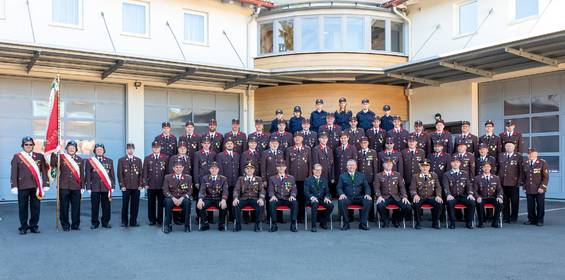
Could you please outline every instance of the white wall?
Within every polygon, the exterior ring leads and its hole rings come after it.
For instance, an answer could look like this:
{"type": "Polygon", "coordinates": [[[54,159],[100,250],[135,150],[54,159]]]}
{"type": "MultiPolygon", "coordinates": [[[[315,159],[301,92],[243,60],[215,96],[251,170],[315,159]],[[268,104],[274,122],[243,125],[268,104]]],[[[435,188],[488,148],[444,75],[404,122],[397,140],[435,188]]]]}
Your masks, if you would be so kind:
{"type": "Polygon", "coordinates": [[[494,11],[485,21],[481,28],[473,35],[457,37],[454,31],[455,23],[457,19],[454,11],[456,3],[461,3],[468,0],[422,0],[415,4],[409,6],[408,15],[412,22],[413,33],[412,38],[413,54],[422,47],[421,51],[411,59],[421,59],[452,51],[492,44],[519,37],[528,37],[565,29],[565,23],[562,13],[565,8],[565,1],[559,0],[539,0],[539,16],[520,21],[513,20],[514,0],[478,0],[478,20],[479,24],[486,18],[490,10],[494,11]],[[428,42],[424,43],[438,24],[440,25],[439,29],[434,33],[428,42]]]}
{"type": "MultiPolygon", "coordinates": [[[[63,27],[51,24],[51,0],[30,0],[32,21],[38,44],[106,52],[113,52],[112,47],[100,13],[104,12],[108,25],[118,53],[138,56],[177,60],[182,60],[182,56],[173,37],[165,23],[169,20],[178,39],[183,40],[183,12],[188,9],[208,13],[208,45],[204,46],[181,43],[184,52],[188,61],[193,62],[238,67],[243,67],[222,32],[225,30],[245,63],[247,50],[251,48],[250,55],[255,54],[255,40],[253,36],[249,44],[245,41],[248,37],[247,30],[252,9],[248,7],[243,7],[237,2],[233,4],[224,4],[220,1],[212,0],[146,0],[150,7],[150,27],[149,38],[122,35],[122,0],[83,0],[82,13],[83,17],[82,26],[77,28],[63,27]]],[[[6,19],[0,19],[0,41],[10,41],[26,43],[33,43],[32,35],[26,0],[8,0],[6,4],[6,19]]],[[[249,35],[254,36],[255,27],[251,26],[253,32],[249,35]]]]}

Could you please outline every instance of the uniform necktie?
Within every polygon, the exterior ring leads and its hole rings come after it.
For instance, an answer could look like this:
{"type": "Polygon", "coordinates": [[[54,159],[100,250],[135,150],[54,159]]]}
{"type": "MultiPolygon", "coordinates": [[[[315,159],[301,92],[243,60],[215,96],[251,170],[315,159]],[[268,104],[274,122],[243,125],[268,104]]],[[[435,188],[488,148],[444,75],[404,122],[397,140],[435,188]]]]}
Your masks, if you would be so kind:
{"type": "Polygon", "coordinates": [[[180,181],[180,175],[178,175],[177,174],[176,179],[180,181]]]}
{"type": "Polygon", "coordinates": [[[413,151],[411,151],[411,155],[414,156],[415,154],[415,152],[413,151]]]}

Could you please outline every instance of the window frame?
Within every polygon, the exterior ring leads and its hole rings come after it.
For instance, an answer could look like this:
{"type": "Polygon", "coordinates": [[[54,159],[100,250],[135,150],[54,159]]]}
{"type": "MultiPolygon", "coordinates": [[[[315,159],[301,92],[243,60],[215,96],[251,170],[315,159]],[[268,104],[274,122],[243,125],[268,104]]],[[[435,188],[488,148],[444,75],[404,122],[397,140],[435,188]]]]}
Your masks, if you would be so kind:
{"type": "MultiPolygon", "coordinates": [[[[78,24],[71,24],[58,22],[54,21],[53,17],[54,9],[53,10],[54,5],[53,0],[50,1],[50,5],[51,10],[49,24],[51,26],[61,27],[75,29],[84,29],[83,21],[84,15],[84,0],[77,0],[78,2],[78,24]]],[[[1,16],[0,19],[2,19],[1,16]]]]}
{"type": "Polygon", "coordinates": [[[0,6],[3,6],[3,10],[2,8],[3,13],[1,14],[0,15],[0,20],[6,20],[7,18],[7,0],[0,0],[0,6]]]}
{"type": "Polygon", "coordinates": [[[470,36],[476,34],[478,29],[479,21],[479,1],[477,0],[464,0],[454,4],[453,7],[453,38],[460,38],[470,36]],[[461,33],[460,30],[460,26],[461,16],[460,11],[461,7],[474,3],[476,6],[476,16],[477,14],[476,22],[476,26],[475,26],[473,31],[465,33],[461,33]]]}
{"type": "Polygon", "coordinates": [[[184,9],[182,14],[183,16],[182,20],[183,24],[183,43],[187,44],[192,45],[204,46],[209,47],[209,15],[207,12],[194,10],[190,9],[184,9]],[[191,15],[202,16],[204,19],[204,28],[203,32],[204,38],[204,42],[195,41],[187,40],[184,35],[185,35],[186,29],[185,31],[186,26],[185,19],[186,19],[186,15],[191,15]]]}
{"type": "Polygon", "coordinates": [[[540,16],[540,12],[542,12],[542,9],[543,5],[547,4],[546,1],[542,0],[536,0],[538,5],[538,13],[536,14],[520,18],[516,18],[517,8],[517,1],[519,0],[508,0],[509,2],[509,12],[508,16],[509,24],[516,24],[532,20],[538,19],[540,16]]]}
{"type": "Polygon", "coordinates": [[[151,20],[150,19],[150,2],[138,0],[122,0],[121,7],[121,35],[149,39],[151,34],[150,29],[151,25],[150,24],[151,20]],[[123,25],[124,17],[123,19],[124,13],[124,4],[129,4],[133,5],[144,6],[145,8],[145,31],[147,31],[143,34],[124,31],[124,23],[123,25]]]}

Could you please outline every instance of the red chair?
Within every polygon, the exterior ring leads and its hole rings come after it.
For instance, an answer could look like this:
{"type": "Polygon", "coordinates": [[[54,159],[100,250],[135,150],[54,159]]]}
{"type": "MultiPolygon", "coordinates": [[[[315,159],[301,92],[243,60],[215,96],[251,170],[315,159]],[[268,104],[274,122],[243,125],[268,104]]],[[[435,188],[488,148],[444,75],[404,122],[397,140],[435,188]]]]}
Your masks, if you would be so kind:
{"type": "MultiPolygon", "coordinates": [[[[426,203],[424,203],[421,205],[421,209],[424,210],[433,210],[434,208],[434,206],[426,203]]],[[[415,225],[414,215],[416,215],[416,213],[413,213],[412,218],[412,225],[414,229],[415,225]]],[[[438,217],[438,221],[440,228],[441,226],[441,222],[438,217]]]]}
{"type": "MultiPolygon", "coordinates": [[[[290,212],[291,210],[289,206],[284,205],[280,205],[276,207],[276,211],[288,211],[290,212]]],[[[271,216],[269,220],[270,224],[270,227],[272,227],[272,218],[271,216]]],[[[295,225],[298,230],[297,221],[295,221],[295,225]]]]}
{"type": "MultiPolygon", "coordinates": [[[[347,210],[359,211],[359,216],[361,216],[361,211],[363,208],[363,206],[350,204],[351,205],[347,206],[347,210]]],[[[343,227],[343,216],[341,216],[340,219],[340,226],[343,227]]],[[[367,222],[367,228],[369,225],[368,220],[367,222]]],[[[348,213],[344,213],[344,215],[348,215],[348,213]]]]}
{"type": "MultiPolygon", "coordinates": [[[[209,208],[205,210],[208,212],[218,212],[219,214],[220,209],[213,205],[212,205],[208,207],[209,208]]],[[[228,228],[228,216],[226,212],[225,221],[225,229],[227,232],[228,228]]],[[[198,222],[198,228],[200,231],[201,227],[201,217],[199,217],[198,222]]]]}
{"type": "MultiPolygon", "coordinates": [[[[492,210],[494,214],[495,209],[495,205],[490,203],[486,203],[482,206],[486,209],[492,209],[492,210]]],[[[499,221],[499,227],[501,228],[503,227],[502,216],[502,211],[500,212],[499,221]]]]}
{"type": "MultiPolygon", "coordinates": [[[[308,210],[311,210],[311,206],[309,204],[308,206],[306,206],[304,222],[305,220],[305,231],[309,230],[308,229],[308,210]]],[[[317,210],[318,211],[328,211],[326,210],[328,209],[321,205],[318,205],[317,210]]],[[[332,214],[331,212],[329,217],[330,219],[330,229],[333,230],[333,223],[332,214]]]]}
{"type": "MultiPolygon", "coordinates": [[[[456,203],[456,204],[454,207],[454,209],[460,209],[464,211],[466,208],[467,210],[467,206],[463,205],[465,204],[456,203]]],[[[445,207],[445,217],[446,227],[447,229],[449,225],[448,220],[448,207],[445,207]]],[[[477,213],[473,213],[473,217],[472,224],[474,228],[475,226],[475,214],[477,213]]]]}
{"type": "MultiPolygon", "coordinates": [[[[255,211],[255,208],[249,205],[246,206],[242,208],[241,207],[241,211],[246,212],[251,212],[255,211]]],[[[260,231],[262,231],[262,224],[260,221],[260,231]]],[[[234,226],[236,223],[236,221],[234,217],[234,226]]],[[[256,217],[256,219],[260,219],[260,217],[256,217]]]]}
{"type": "MultiPolygon", "coordinates": [[[[182,212],[183,210],[181,206],[173,206],[172,210],[171,210],[173,213],[178,212],[182,212]]],[[[192,221],[190,217],[189,218],[189,229],[192,230],[192,221]]],[[[163,208],[163,217],[165,217],[165,208],[163,208]]],[[[164,231],[165,224],[163,221],[162,230],[164,231]]],[[[172,224],[174,224],[173,222],[172,224]]]]}
{"type": "MultiPolygon", "coordinates": [[[[386,206],[385,209],[390,211],[391,210],[399,210],[400,208],[399,206],[392,204],[390,204],[386,206]]],[[[380,215],[376,215],[378,216],[378,227],[381,228],[381,226],[380,215]]],[[[406,226],[406,224],[404,216],[403,218],[403,227],[405,230],[406,226]]],[[[375,204],[375,209],[376,207],[376,202],[375,204]]]]}

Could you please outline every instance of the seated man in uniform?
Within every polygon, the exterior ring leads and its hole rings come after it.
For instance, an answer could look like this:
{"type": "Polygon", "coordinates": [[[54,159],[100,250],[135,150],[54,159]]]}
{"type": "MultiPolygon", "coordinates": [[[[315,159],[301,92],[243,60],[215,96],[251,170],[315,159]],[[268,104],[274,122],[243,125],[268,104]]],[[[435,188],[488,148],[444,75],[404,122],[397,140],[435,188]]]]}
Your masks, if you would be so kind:
{"type": "Polygon", "coordinates": [[[453,157],[451,160],[451,170],[443,175],[443,187],[447,202],[446,202],[450,221],[449,226],[450,229],[455,229],[455,204],[461,204],[467,207],[465,217],[467,229],[473,229],[472,219],[475,209],[475,201],[473,187],[469,175],[466,171],[460,170],[461,163],[459,157],[453,157]]]}
{"type": "Polygon", "coordinates": [[[225,226],[224,222],[227,211],[228,187],[228,182],[226,177],[218,174],[219,172],[219,167],[216,162],[212,162],[209,169],[210,174],[203,176],[201,179],[199,194],[199,199],[197,205],[198,211],[200,212],[199,217],[204,220],[200,229],[201,231],[205,231],[209,229],[208,216],[206,212],[209,207],[214,206],[219,210],[219,214],[218,231],[225,231],[225,226]]]}
{"type": "Polygon", "coordinates": [[[376,204],[377,209],[382,221],[381,222],[381,227],[388,227],[388,211],[386,207],[392,204],[400,207],[400,216],[398,219],[394,219],[394,226],[397,227],[399,226],[398,220],[405,218],[410,210],[410,203],[407,196],[404,179],[400,173],[393,170],[393,164],[392,159],[386,158],[383,163],[383,169],[385,170],[377,175],[373,184],[375,195],[377,199],[376,204]]]}
{"type": "Polygon", "coordinates": [[[304,192],[307,203],[305,204],[311,206],[311,231],[316,233],[317,229],[316,225],[317,223],[318,206],[323,206],[327,210],[321,211],[320,226],[323,229],[327,229],[327,223],[333,210],[333,205],[331,199],[331,195],[329,191],[328,182],[327,178],[322,177],[322,164],[313,164],[313,175],[305,179],[304,186],[304,192]]]}
{"type": "Polygon", "coordinates": [[[245,176],[240,176],[237,181],[233,193],[233,204],[236,222],[233,230],[236,232],[241,230],[241,215],[242,209],[246,206],[252,206],[255,210],[256,213],[255,232],[260,231],[260,219],[265,201],[266,192],[263,186],[261,177],[254,175],[255,171],[255,167],[252,162],[248,162],[244,168],[245,176]]]}
{"type": "Polygon", "coordinates": [[[495,228],[499,227],[500,223],[500,215],[503,204],[503,190],[498,176],[491,173],[492,165],[488,162],[484,162],[482,168],[482,174],[475,177],[474,184],[475,196],[478,209],[477,208],[478,216],[478,227],[482,229],[483,224],[486,219],[485,214],[485,204],[491,204],[495,206],[493,221],[491,226],[495,228]]]}
{"type": "Polygon", "coordinates": [[[277,174],[269,178],[268,189],[268,193],[270,198],[269,203],[270,217],[272,218],[272,222],[270,232],[276,232],[278,228],[275,217],[276,217],[276,209],[278,206],[285,205],[290,207],[291,217],[291,223],[290,230],[293,232],[297,232],[296,224],[297,216],[297,203],[296,199],[297,193],[297,189],[294,177],[286,174],[286,165],[285,161],[279,161],[276,166],[277,174]]]}
{"type": "Polygon", "coordinates": [[[192,178],[190,175],[183,173],[186,162],[180,159],[173,163],[173,174],[169,174],[164,177],[163,190],[165,209],[165,222],[164,233],[169,234],[172,230],[172,209],[179,206],[182,208],[183,220],[185,225],[184,232],[190,232],[190,217],[192,193],[192,178]]]}
{"type": "Polygon", "coordinates": [[[368,212],[371,206],[372,201],[370,188],[365,176],[363,173],[357,171],[357,162],[354,158],[347,161],[346,167],[347,171],[341,174],[339,177],[336,189],[339,196],[338,206],[339,208],[339,214],[343,221],[342,230],[347,230],[350,228],[349,221],[349,216],[347,212],[347,207],[350,205],[359,205],[363,207],[360,214],[361,218],[359,225],[359,229],[366,230],[370,230],[367,224],[368,218],[368,212]]]}
{"type": "Polygon", "coordinates": [[[442,189],[437,175],[430,171],[430,162],[427,158],[420,162],[420,174],[414,174],[411,181],[410,192],[413,198],[413,205],[415,221],[415,229],[421,229],[420,223],[422,211],[421,207],[424,203],[433,206],[432,213],[432,227],[436,229],[440,229],[439,224],[439,214],[442,208],[443,201],[442,200],[442,189]]]}

